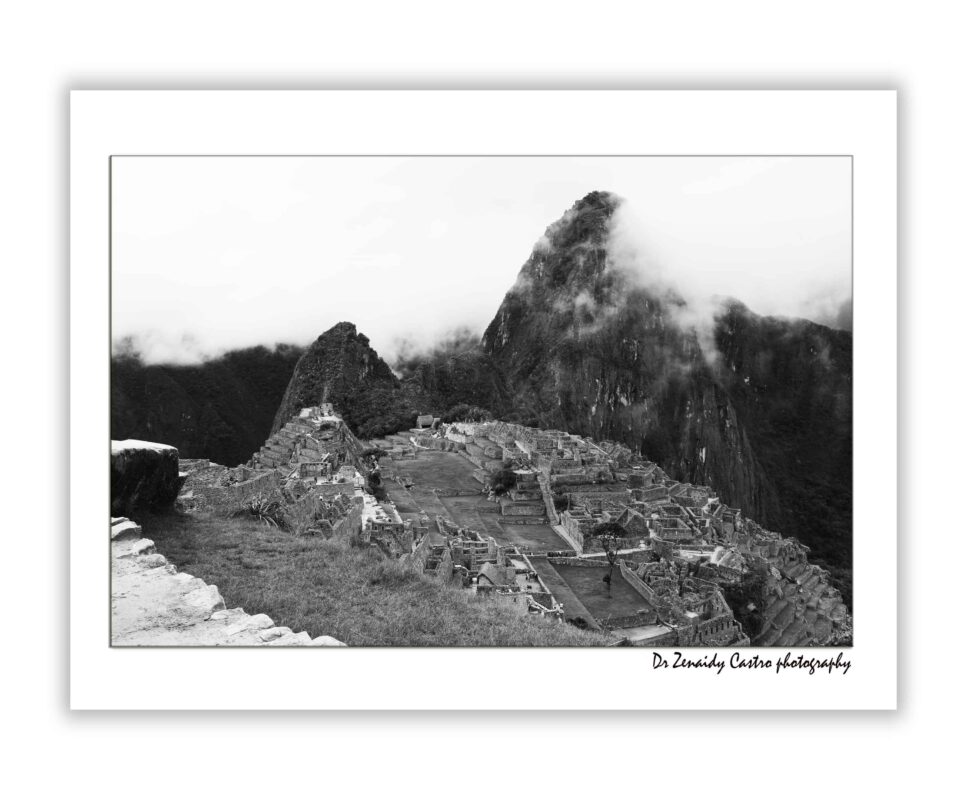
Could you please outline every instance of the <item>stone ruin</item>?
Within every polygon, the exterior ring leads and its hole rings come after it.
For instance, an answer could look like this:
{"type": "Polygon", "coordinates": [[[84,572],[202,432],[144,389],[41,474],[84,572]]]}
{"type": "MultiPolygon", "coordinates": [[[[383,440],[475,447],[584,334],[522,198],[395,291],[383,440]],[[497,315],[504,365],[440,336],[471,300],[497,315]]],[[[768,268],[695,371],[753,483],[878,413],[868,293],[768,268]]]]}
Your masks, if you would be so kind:
{"type": "Polygon", "coordinates": [[[362,446],[328,404],[304,408],[266,442],[247,464],[231,468],[200,459],[184,462],[184,482],[178,501],[182,508],[225,516],[235,513],[246,504],[258,498],[306,511],[308,502],[312,504],[319,528],[326,531],[361,527],[361,491],[364,481],[359,471],[362,446]],[[349,500],[348,506],[331,504],[340,494],[349,500]],[[341,520],[332,518],[340,510],[345,512],[341,520]]]}
{"type": "Polygon", "coordinates": [[[435,418],[432,414],[422,414],[417,416],[416,421],[416,431],[422,431],[425,429],[434,429],[440,422],[439,418],[435,418]]]}
{"type": "MultiPolygon", "coordinates": [[[[403,521],[391,503],[380,504],[366,491],[359,469],[362,446],[328,406],[305,408],[267,441],[246,465],[229,468],[201,460],[179,460],[161,445],[144,458],[132,457],[130,443],[119,449],[119,463],[140,464],[138,473],[118,482],[122,507],[167,500],[180,488],[179,502],[186,508],[228,514],[253,497],[273,497],[311,516],[314,534],[356,537],[388,557],[411,563],[429,577],[503,600],[522,612],[577,621],[646,646],[798,646],[849,643],[853,620],[826,572],[808,561],[808,547],[767,530],[721,502],[710,488],[679,482],[621,445],[501,422],[440,424],[426,414],[416,430],[373,441],[395,459],[415,458],[422,449],[455,451],[471,463],[483,489],[491,471],[512,464],[516,482],[504,497],[494,498],[499,513],[513,524],[550,524],[573,549],[538,553],[496,544],[496,540],[437,516],[435,531],[426,518],[403,521]],[[592,615],[554,571],[556,566],[606,567],[605,550],[615,548],[618,576],[642,601],[631,616],[592,615]],[[753,573],[765,576],[758,616],[762,624],[751,640],[737,621],[723,594],[753,573]],[[602,523],[623,534],[602,538],[596,531],[602,523]],[[146,463],[156,462],[161,473],[151,478],[146,463]]],[[[209,632],[220,643],[306,643],[305,637],[262,626],[262,618],[246,627],[244,612],[218,608],[217,590],[178,577],[189,589],[180,595],[170,586],[177,615],[187,615],[197,602],[209,632]],[[235,620],[220,627],[209,623],[235,620]]],[[[146,544],[122,534],[134,524],[119,518],[118,585],[159,568],[171,576],[174,570],[146,544]]],[[[130,633],[122,625],[118,633],[128,644],[155,638],[155,634],[130,633]]]]}
{"type": "Polygon", "coordinates": [[[339,416],[333,412],[331,403],[316,407],[304,408],[278,431],[270,436],[262,447],[248,462],[248,466],[256,471],[277,470],[287,476],[304,464],[316,465],[319,470],[333,472],[346,465],[359,466],[359,456],[362,446],[339,416]]]}
{"type": "MultiPolygon", "coordinates": [[[[656,624],[670,629],[647,643],[670,642],[681,645],[722,643],[768,646],[832,645],[851,641],[853,620],[827,572],[808,562],[808,549],[797,541],[766,530],[719,500],[712,488],[674,481],[655,464],[633,454],[625,445],[595,441],[564,432],[543,430],[499,422],[444,424],[427,446],[456,451],[480,469],[474,473],[483,483],[489,473],[510,463],[515,467],[516,485],[498,502],[500,513],[518,524],[528,518],[553,524],[557,532],[574,547],[575,555],[604,551],[605,541],[594,533],[597,526],[611,522],[624,533],[609,540],[622,552],[643,553],[670,568],[690,570],[687,591],[680,582],[674,593],[669,585],[652,581],[657,569],[622,558],[622,573],[655,610],[656,624]],[[768,576],[764,607],[756,610],[763,625],[750,642],[723,598],[723,591],[757,569],[768,576]],[[694,603],[707,610],[696,612],[694,603]]],[[[460,563],[460,552],[455,550],[454,563],[460,563]]]]}

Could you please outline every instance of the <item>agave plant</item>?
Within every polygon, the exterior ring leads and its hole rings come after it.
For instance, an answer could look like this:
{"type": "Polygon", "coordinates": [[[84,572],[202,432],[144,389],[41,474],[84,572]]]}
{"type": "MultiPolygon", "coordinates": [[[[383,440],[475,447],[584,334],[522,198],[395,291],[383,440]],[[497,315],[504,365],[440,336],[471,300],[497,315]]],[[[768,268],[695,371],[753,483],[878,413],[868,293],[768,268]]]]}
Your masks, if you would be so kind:
{"type": "Polygon", "coordinates": [[[279,501],[271,499],[260,494],[245,502],[240,510],[236,512],[236,516],[250,516],[260,521],[268,527],[285,528],[286,524],[283,506],[279,501]]]}

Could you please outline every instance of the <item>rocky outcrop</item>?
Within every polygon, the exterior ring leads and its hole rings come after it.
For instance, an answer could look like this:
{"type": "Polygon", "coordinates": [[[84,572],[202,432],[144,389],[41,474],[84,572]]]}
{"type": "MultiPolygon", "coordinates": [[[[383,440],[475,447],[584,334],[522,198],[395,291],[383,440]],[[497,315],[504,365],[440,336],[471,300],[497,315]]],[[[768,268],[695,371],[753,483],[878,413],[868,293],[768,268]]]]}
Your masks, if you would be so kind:
{"type": "Polygon", "coordinates": [[[127,514],[137,509],[158,508],[174,504],[184,478],[179,472],[179,454],[177,449],[168,445],[134,440],[112,441],[111,460],[111,508],[113,514],[127,514]]]}
{"type": "Polygon", "coordinates": [[[111,644],[117,646],[342,646],[341,642],[329,636],[311,637],[307,632],[295,633],[286,627],[279,627],[265,614],[249,615],[242,608],[227,609],[217,588],[185,573],[180,573],[160,554],[156,553],[153,541],[141,537],[141,527],[125,517],[112,518],[111,542],[112,558],[112,601],[111,644]]]}

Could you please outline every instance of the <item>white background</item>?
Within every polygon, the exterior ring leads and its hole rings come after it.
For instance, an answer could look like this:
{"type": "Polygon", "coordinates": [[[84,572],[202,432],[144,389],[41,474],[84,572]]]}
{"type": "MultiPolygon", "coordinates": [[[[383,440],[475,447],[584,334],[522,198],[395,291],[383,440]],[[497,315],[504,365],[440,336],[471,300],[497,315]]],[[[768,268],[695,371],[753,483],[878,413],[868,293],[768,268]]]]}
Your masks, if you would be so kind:
{"type": "MultiPolygon", "coordinates": [[[[817,795],[948,793],[959,764],[962,635],[950,610],[959,608],[957,573],[944,580],[937,552],[957,533],[957,521],[930,490],[946,481],[956,488],[962,436],[959,432],[960,326],[965,125],[961,91],[960,26],[938,5],[811,3],[797,13],[772,3],[693,4],[623,13],[616,4],[491,4],[460,18],[448,3],[420,12],[419,4],[323,8],[167,2],[153,13],[125,4],[24,4],[7,11],[2,35],[4,95],[10,108],[3,127],[5,315],[8,362],[6,486],[17,502],[7,516],[5,729],[8,785],[30,796],[92,787],[102,796],[161,796],[219,791],[245,797],[288,791],[354,793],[436,787],[473,796],[512,785],[512,776],[543,795],[560,785],[582,794],[623,783],[630,791],[683,793],[817,795]],[[316,715],[67,713],[67,405],[67,88],[145,86],[276,86],[817,87],[899,88],[901,101],[900,246],[901,359],[900,586],[902,592],[899,714],[316,715]],[[521,753],[520,759],[493,757],[479,770],[479,753],[521,753]]],[[[892,483],[881,487],[883,503],[892,508],[896,496],[892,483]]]]}

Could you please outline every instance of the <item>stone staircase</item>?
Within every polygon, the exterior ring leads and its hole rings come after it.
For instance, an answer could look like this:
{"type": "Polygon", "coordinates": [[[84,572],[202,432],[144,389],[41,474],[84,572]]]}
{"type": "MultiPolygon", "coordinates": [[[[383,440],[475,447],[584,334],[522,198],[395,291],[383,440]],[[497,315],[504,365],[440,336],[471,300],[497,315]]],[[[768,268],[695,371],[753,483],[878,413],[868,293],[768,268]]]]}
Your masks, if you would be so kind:
{"type": "Polygon", "coordinates": [[[111,519],[111,543],[112,557],[111,590],[112,596],[111,645],[122,647],[151,646],[345,646],[329,635],[313,638],[306,632],[295,633],[290,628],[277,626],[266,614],[249,615],[241,608],[227,609],[217,587],[177,570],[164,556],[155,552],[154,542],[143,537],[141,527],[127,518],[120,517],[111,519]]]}

